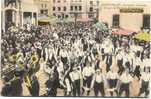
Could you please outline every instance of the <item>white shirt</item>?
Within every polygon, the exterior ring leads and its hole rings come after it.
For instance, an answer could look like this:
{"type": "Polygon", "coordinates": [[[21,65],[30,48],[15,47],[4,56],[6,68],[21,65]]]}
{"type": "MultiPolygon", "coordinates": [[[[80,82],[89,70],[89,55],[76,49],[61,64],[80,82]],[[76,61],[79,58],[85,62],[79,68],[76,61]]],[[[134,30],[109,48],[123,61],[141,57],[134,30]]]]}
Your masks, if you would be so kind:
{"type": "Polygon", "coordinates": [[[142,60],[144,61],[142,62],[144,66],[145,67],[149,67],[150,65],[150,59],[146,58],[142,60]]]}
{"type": "Polygon", "coordinates": [[[91,67],[86,66],[86,67],[83,68],[83,76],[87,76],[88,77],[92,75],[93,73],[94,75],[94,71],[95,72],[93,68],[91,67]]]}
{"type": "Polygon", "coordinates": [[[140,58],[136,57],[134,60],[134,63],[133,61],[135,68],[138,64],[139,65],[141,66],[142,62],[140,58]]]}
{"type": "Polygon", "coordinates": [[[60,54],[62,57],[67,57],[67,55],[68,55],[66,50],[62,50],[61,49],[60,54]]]}
{"type": "Polygon", "coordinates": [[[99,74],[95,74],[95,80],[98,84],[99,83],[103,82],[104,77],[101,73],[99,74]]]}
{"type": "Polygon", "coordinates": [[[63,64],[60,60],[59,65],[57,68],[58,73],[59,71],[59,78],[63,77],[62,76],[62,72],[64,71],[63,64]]]}
{"type": "Polygon", "coordinates": [[[119,76],[117,72],[113,72],[109,71],[107,74],[107,78],[110,79],[118,79],[119,77],[119,76]]]}
{"type": "Polygon", "coordinates": [[[116,60],[122,60],[123,56],[121,53],[121,52],[116,55],[116,60]]]}
{"type": "Polygon", "coordinates": [[[131,44],[130,49],[135,52],[139,51],[143,51],[143,48],[140,46],[132,45],[131,44]]]}
{"type": "Polygon", "coordinates": [[[53,54],[53,49],[49,48],[47,49],[48,53],[49,59],[51,59],[53,54]]]}
{"type": "Polygon", "coordinates": [[[129,59],[129,55],[126,53],[124,53],[123,56],[123,64],[125,67],[125,63],[129,61],[130,63],[129,59]]]}
{"type": "Polygon", "coordinates": [[[147,73],[143,72],[141,78],[142,80],[148,82],[150,79],[150,73],[147,73]]]}
{"type": "Polygon", "coordinates": [[[67,91],[68,92],[72,91],[71,90],[71,87],[69,79],[66,78],[65,80],[67,91]]]}
{"type": "Polygon", "coordinates": [[[121,82],[124,83],[130,83],[132,80],[132,78],[130,74],[126,74],[126,72],[124,72],[120,77],[121,82]]]}
{"type": "Polygon", "coordinates": [[[72,81],[72,82],[76,80],[79,80],[80,79],[80,75],[79,71],[74,71],[69,74],[69,75],[72,81]]]}
{"type": "Polygon", "coordinates": [[[59,38],[57,34],[55,33],[53,33],[53,37],[56,39],[58,39],[59,38]]]}

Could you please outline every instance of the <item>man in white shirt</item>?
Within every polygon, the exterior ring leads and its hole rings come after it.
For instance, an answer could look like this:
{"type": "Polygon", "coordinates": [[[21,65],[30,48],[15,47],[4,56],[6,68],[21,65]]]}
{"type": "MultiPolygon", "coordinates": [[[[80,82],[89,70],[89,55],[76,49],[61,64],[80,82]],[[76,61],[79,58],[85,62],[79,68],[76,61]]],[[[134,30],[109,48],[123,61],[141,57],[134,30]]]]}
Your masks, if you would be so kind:
{"type": "Polygon", "coordinates": [[[126,97],[129,97],[129,86],[132,81],[132,76],[130,75],[128,70],[125,70],[120,77],[121,84],[120,87],[119,91],[119,95],[120,97],[123,92],[124,90],[126,94],[126,97]]]}
{"type": "Polygon", "coordinates": [[[107,78],[109,85],[110,90],[111,88],[110,93],[112,97],[113,95],[114,90],[118,96],[118,93],[116,89],[118,78],[119,80],[119,76],[118,73],[113,70],[113,68],[111,68],[111,69],[107,74],[107,78]]]}
{"type": "Polygon", "coordinates": [[[141,70],[142,72],[144,68],[146,68],[150,69],[150,59],[145,55],[144,54],[144,59],[142,60],[142,64],[140,68],[141,68],[141,70]]]}
{"type": "Polygon", "coordinates": [[[117,64],[119,69],[118,72],[120,75],[122,73],[124,68],[123,65],[123,54],[124,52],[123,51],[119,51],[116,56],[117,64]]]}
{"type": "Polygon", "coordinates": [[[86,90],[87,91],[87,95],[89,95],[90,91],[90,88],[92,80],[93,74],[95,73],[94,68],[91,68],[93,67],[89,65],[91,64],[87,64],[87,66],[83,68],[83,73],[82,71],[83,77],[84,82],[83,83],[84,89],[82,93],[82,95],[85,91],[86,90]]]}
{"type": "Polygon", "coordinates": [[[141,76],[140,72],[141,68],[140,67],[142,66],[142,62],[140,58],[141,57],[135,57],[134,64],[134,76],[136,76],[139,80],[140,78],[140,74],[141,76]]]}
{"type": "Polygon", "coordinates": [[[148,68],[146,68],[145,68],[143,73],[142,71],[141,78],[141,86],[140,91],[138,95],[139,96],[143,93],[145,93],[146,98],[149,94],[149,85],[150,77],[150,73],[148,68]]]}
{"type": "Polygon", "coordinates": [[[80,87],[81,83],[80,85],[81,79],[81,74],[77,67],[73,67],[73,70],[69,75],[72,82],[73,88],[73,95],[74,97],[79,96],[81,95],[80,89],[81,91],[81,85],[80,87]]]}
{"type": "Polygon", "coordinates": [[[98,69],[97,68],[95,75],[93,76],[92,85],[94,89],[95,96],[98,96],[99,92],[101,92],[101,94],[104,98],[105,94],[104,87],[104,75],[102,74],[102,70],[98,69]]]}

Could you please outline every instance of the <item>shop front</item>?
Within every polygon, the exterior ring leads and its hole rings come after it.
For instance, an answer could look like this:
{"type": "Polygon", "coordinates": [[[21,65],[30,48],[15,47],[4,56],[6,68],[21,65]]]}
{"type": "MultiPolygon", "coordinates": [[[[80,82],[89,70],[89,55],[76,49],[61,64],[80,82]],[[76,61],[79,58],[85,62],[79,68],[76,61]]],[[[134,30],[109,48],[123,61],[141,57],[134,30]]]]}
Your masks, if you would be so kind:
{"type": "Polygon", "coordinates": [[[142,29],[150,29],[151,25],[150,24],[151,18],[150,20],[151,12],[150,10],[151,6],[151,2],[149,1],[143,1],[145,2],[128,0],[127,1],[115,0],[116,1],[107,0],[103,0],[101,4],[101,7],[99,19],[104,22],[106,22],[109,26],[111,28],[117,28],[121,27],[122,28],[126,28],[131,30],[138,31],[142,29]]]}

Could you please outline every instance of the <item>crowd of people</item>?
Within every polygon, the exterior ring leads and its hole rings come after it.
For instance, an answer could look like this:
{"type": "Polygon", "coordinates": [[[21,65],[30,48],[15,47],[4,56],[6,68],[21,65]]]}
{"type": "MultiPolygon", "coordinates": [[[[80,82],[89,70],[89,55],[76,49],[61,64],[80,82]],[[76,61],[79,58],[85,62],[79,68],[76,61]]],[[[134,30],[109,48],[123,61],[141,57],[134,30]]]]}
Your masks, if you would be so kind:
{"type": "Polygon", "coordinates": [[[3,81],[3,87],[1,93],[2,96],[23,96],[23,88],[22,84],[26,82],[26,87],[27,87],[31,96],[40,96],[40,91],[43,90],[47,93],[41,96],[57,96],[59,94],[57,89],[63,90],[64,94],[63,96],[84,96],[84,94],[89,97],[92,92],[95,94],[92,96],[100,96],[99,93],[103,97],[119,97],[123,96],[123,92],[125,92],[124,97],[132,97],[130,87],[135,78],[139,83],[139,92],[133,97],[138,97],[145,93],[146,98],[149,94],[150,67],[149,58],[150,51],[150,46],[149,42],[141,42],[129,36],[113,35],[111,30],[105,31],[95,28],[91,22],[83,23],[85,22],[78,22],[76,26],[72,23],[60,23],[51,25],[41,26],[26,25],[22,28],[17,27],[13,26],[8,29],[5,33],[2,33],[1,56],[2,71],[3,81]],[[7,73],[5,69],[7,66],[8,70],[11,66],[13,68],[7,73]],[[41,86],[42,80],[45,85],[44,89],[41,86]]]}

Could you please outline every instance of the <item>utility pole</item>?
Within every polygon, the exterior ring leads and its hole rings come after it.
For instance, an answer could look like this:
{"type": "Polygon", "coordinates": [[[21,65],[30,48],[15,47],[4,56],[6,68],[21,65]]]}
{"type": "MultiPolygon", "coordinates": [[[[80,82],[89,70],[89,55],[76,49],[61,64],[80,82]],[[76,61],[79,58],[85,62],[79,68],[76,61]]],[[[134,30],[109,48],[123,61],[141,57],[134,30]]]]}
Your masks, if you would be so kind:
{"type": "Polygon", "coordinates": [[[75,21],[75,32],[76,30],[77,25],[77,21],[78,13],[77,12],[74,13],[75,21]]]}
{"type": "Polygon", "coordinates": [[[21,28],[22,24],[22,18],[21,5],[21,0],[18,0],[19,6],[19,20],[20,20],[19,25],[21,28]]]}

